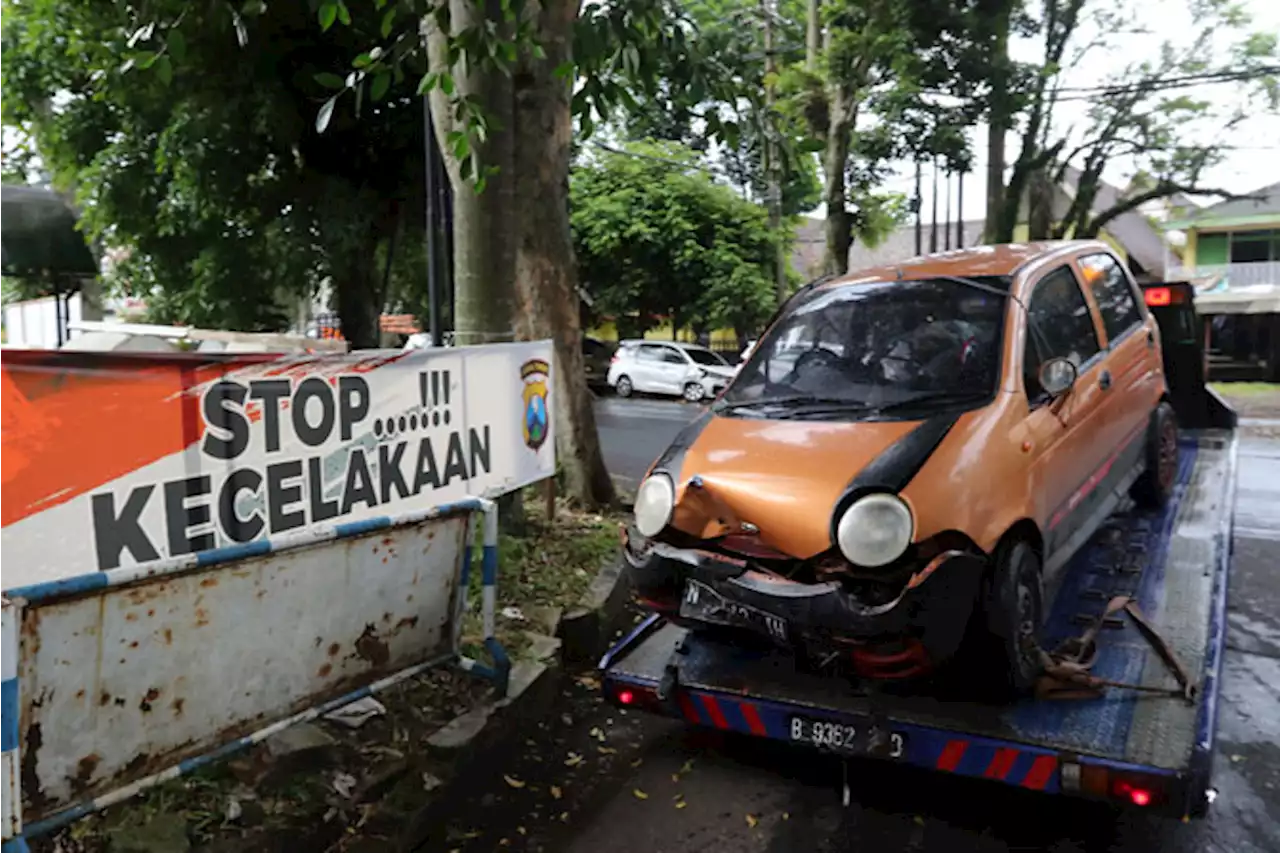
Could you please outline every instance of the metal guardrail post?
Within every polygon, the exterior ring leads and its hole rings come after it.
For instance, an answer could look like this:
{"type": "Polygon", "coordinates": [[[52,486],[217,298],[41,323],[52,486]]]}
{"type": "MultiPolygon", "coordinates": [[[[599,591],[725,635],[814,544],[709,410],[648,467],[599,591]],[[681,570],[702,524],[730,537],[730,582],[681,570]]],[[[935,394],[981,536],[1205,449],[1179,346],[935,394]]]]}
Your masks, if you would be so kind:
{"type": "MultiPolygon", "coordinates": [[[[483,643],[493,662],[491,667],[465,656],[459,656],[459,664],[466,671],[493,681],[498,697],[506,697],[509,686],[511,663],[506,651],[496,637],[496,609],[498,554],[498,512],[496,502],[481,499],[484,515],[481,569],[482,573],[482,609],[483,643]]],[[[470,559],[472,544],[469,537],[464,551],[465,561],[463,570],[461,595],[465,606],[469,583],[470,559]]],[[[471,537],[473,525],[469,524],[467,536],[471,537]]]]}
{"type": "Polygon", "coordinates": [[[21,796],[21,772],[19,747],[20,697],[18,674],[20,604],[6,599],[3,604],[0,628],[2,643],[0,650],[0,666],[2,670],[0,684],[0,740],[2,744],[4,781],[3,798],[3,853],[26,853],[28,848],[23,835],[21,796]]]}

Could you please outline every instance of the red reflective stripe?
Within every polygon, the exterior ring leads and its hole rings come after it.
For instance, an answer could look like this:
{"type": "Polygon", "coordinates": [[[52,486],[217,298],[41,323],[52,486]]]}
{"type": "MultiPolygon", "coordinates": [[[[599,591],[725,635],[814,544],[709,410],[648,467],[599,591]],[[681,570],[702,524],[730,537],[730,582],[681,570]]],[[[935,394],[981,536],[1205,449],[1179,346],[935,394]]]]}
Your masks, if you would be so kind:
{"type": "Polygon", "coordinates": [[[699,716],[695,707],[686,693],[681,692],[677,694],[678,702],[685,718],[691,722],[696,723],[700,722],[699,716]]]}
{"type": "Polygon", "coordinates": [[[991,779],[1004,780],[1016,761],[1020,754],[1018,750],[1010,748],[1001,748],[996,750],[995,754],[985,771],[984,776],[991,779]]]}
{"type": "Polygon", "coordinates": [[[961,740],[950,740],[944,748],[937,761],[937,769],[953,772],[961,761],[968,747],[968,742],[961,740]]]}
{"type": "Polygon", "coordinates": [[[1053,756],[1039,756],[1035,761],[1021,784],[1025,787],[1034,790],[1043,790],[1050,779],[1057,765],[1057,759],[1053,756]]]}
{"type": "Polygon", "coordinates": [[[715,698],[706,694],[701,694],[699,698],[708,715],[716,727],[723,730],[729,728],[729,725],[715,698]]]}
{"type": "Polygon", "coordinates": [[[759,736],[765,736],[767,732],[765,727],[754,704],[745,701],[740,703],[743,716],[753,734],[759,736]]]}

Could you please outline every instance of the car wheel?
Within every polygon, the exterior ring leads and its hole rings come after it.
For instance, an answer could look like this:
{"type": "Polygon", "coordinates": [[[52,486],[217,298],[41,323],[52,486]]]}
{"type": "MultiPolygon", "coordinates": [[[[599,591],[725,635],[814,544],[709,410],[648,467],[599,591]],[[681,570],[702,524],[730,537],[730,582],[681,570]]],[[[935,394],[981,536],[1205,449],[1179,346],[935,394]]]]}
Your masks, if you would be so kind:
{"type": "Polygon", "coordinates": [[[682,396],[687,401],[693,403],[701,402],[705,395],[705,389],[700,383],[694,382],[689,382],[684,387],[682,396]]]}
{"type": "Polygon", "coordinates": [[[1130,494],[1141,507],[1149,509],[1160,509],[1167,503],[1173,491],[1177,473],[1178,457],[1177,424],[1172,407],[1166,402],[1161,402],[1152,415],[1148,428],[1144,451],[1146,466],[1144,471],[1135,482],[1130,494]]]}
{"type": "Polygon", "coordinates": [[[1016,696],[1030,692],[1042,671],[1043,661],[1038,637],[1043,618],[1043,593],[1040,557],[1029,543],[1015,539],[1002,544],[997,550],[986,604],[987,626],[992,642],[992,650],[999,659],[1000,677],[993,682],[999,691],[1016,696]]]}
{"type": "Polygon", "coordinates": [[[630,397],[633,392],[633,386],[631,380],[626,376],[620,376],[615,385],[615,390],[618,396],[623,397],[630,397]]]}

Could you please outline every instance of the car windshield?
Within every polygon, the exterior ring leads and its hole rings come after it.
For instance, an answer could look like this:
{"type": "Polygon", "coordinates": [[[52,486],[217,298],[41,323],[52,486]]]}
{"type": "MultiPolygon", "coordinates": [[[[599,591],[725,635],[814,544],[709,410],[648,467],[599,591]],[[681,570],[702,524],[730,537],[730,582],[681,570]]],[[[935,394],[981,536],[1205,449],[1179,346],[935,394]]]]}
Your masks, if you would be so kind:
{"type": "Polygon", "coordinates": [[[686,348],[685,351],[694,362],[698,364],[723,367],[728,365],[720,355],[710,350],[690,348],[686,348]]]}
{"type": "Polygon", "coordinates": [[[949,404],[991,395],[996,387],[1008,284],[1003,280],[930,279],[913,281],[863,282],[818,289],[786,313],[760,341],[718,405],[719,410],[777,407],[857,411],[949,404]]]}

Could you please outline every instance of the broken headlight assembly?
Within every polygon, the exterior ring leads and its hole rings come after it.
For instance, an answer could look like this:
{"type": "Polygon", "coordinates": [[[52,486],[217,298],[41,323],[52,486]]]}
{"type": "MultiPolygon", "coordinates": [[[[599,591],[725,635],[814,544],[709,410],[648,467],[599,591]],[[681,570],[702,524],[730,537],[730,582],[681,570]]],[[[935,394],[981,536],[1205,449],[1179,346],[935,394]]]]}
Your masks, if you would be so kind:
{"type": "Polygon", "coordinates": [[[903,555],[912,542],[914,530],[914,518],[905,501],[893,494],[876,492],[856,499],[843,511],[835,525],[835,542],[841,554],[854,565],[869,568],[876,568],[888,565],[903,555]]]}

